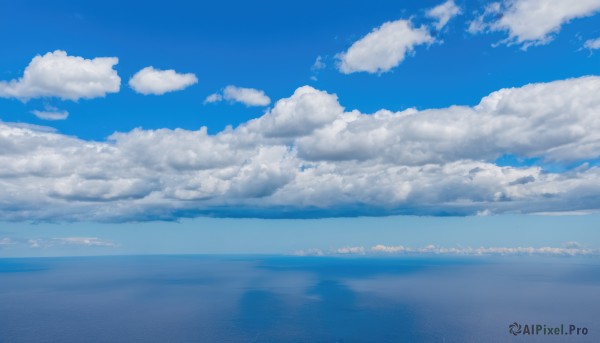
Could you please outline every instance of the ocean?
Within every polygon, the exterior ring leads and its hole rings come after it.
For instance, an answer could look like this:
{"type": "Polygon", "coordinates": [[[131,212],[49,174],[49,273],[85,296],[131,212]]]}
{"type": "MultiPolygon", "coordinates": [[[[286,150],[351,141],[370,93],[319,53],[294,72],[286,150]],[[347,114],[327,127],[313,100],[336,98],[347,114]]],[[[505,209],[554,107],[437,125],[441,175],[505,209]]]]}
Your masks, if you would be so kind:
{"type": "Polygon", "coordinates": [[[600,263],[597,258],[563,257],[444,257],[440,256],[379,258],[367,257],[215,256],[179,255],[175,256],[127,256],[0,259],[0,342],[358,342],[599,342],[600,338],[600,263]],[[573,325],[579,330],[578,334],[568,331],[573,325]]]}

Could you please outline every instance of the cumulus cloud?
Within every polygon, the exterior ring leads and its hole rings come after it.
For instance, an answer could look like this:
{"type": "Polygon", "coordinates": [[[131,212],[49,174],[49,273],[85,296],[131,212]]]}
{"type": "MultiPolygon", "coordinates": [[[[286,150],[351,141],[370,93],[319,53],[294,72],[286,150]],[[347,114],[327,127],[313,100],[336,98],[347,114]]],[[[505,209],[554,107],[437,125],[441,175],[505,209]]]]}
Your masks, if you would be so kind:
{"type": "Polygon", "coordinates": [[[225,100],[225,101],[241,103],[247,106],[266,106],[270,104],[271,100],[268,96],[265,95],[264,91],[252,88],[246,88],[229,85],[223,89],[222,94],[218,93],[211,94],[205,99],[204,103],[212,103],[225,100]]]}
{"type": "Polygon", "coordinates": [[[294,137],[303,136],[312,133],[315,129],[323,127],[332,122],[339,116],[343,114],[343,108],[339,103],[336,96],[323,91],[318,90],[309,86],[304,86],[297,89],[291,97],[279,100],[272,109],[259,118],[251,121],[243,127],[252,132],[260,132],[260,134],[269,137],[294,137]]]}
{"type": "Polygon", "coordinates": [[[21,78],[9,81],[0,81],[0,97],[7,98],[15,98],[25,101],[33,98],[52,97],[75,101],[83,98],[87,99],[91,98],[102,97],[109,93],[115,93],[119,91],[120,85],[120,78],[113,68],[118,62],[118,57],[100,57],[92,59],[86,59],[82,57],[70,56],[64,51],[57,50],[43,55],[34,57],[26,68],[21,78]]]}
{"type": "Polygon", "coordinates": [[[336,55],[338,62],[338,68],[342,73],[347,74],[356,72],[383,73],[388,71],[396,67],[405,59],[406,55],[413,52],[415,46],[433,43],[434,39],[425,26],[414,28],[410,20],[405,20],[404,19],[384,23],[351,45],[347,51],[336,55]]]}
{"type": "Polygon", "coordinates": [[[436,20],[434,26],[437,30],[441,30],[449,21],[452,18],[460,14],[461,12],[460,8],[455,4],[453,0],[449,0],[444,3],[437,6],[427,11],[426,15],[431,18],[436,20]]]}
{"type": "Polygon", "coordinates": [[[87,141],[34,126],[0,122],[0,220],[72,221],[113,221],[171,219],[196,216],[263,217],[305,217],[408,214],[431,215],[468,215],[506,213],[558,213],[600,210],[600,168],[592,162],[600,158],[600,97],[600,77],[589,76],[498,90],[483,98],[478,105],[394,112],[383,109],[371,114],[345,110],[335,95],[307,86],[300,87],[289,97],[278,101],[260,117],[211,135],[205,127],[195,131],[179,129],[135,130],[111,135],[107,141],[87,141]],[[506,154],[560,164],[580,165],[563,173],[552,172],[535,165],[526,167],[498,166],[493,161],[506,154]]]}
{"type": "Polygon", "coordinates": [[[138,71],[129,81],[129,85],[135,92],[146,95],[162,95],[168,92],[179,91],[197,83],[198,81],[197,77],[192,73],[177,73],[174,69],[162,70],[156,69],[151,66],[138,71]]]}
{"type": "Polygon", "coordinates": [[[560,31],[561,26],[574,19],[593,15],[600,10],[600,0],[582,0],[578,1],[550,0],[506,0],[502,2],[495,2],[487,5],[483,13],[470,23],[469,32],[473,33],[494,31],[507,32],[509,36],[501,43],[514,44],[522,44],[524,49],[532,45],[541,45],[550,42],[554,34],[560,31]]]}
{"type": "Polygon", "coordinates": [[[34,110],[30,112],[33,114],[37,117],[44,120],[66,120],[69,114],[68,112],[64,110],[60,110],[54,107],[50,106],[45,106],[45,110],[34,110]]]}

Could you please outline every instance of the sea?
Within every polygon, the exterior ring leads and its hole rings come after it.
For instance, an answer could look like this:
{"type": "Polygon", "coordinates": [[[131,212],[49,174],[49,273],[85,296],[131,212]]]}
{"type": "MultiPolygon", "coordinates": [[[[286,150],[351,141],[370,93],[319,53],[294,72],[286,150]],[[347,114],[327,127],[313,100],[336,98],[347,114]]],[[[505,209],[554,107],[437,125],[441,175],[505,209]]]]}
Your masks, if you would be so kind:
{"type": "Polygon", "coordinates": [[[345,342],[600,342],[600,260],[594,257],[538,257],[534,256],[458,257],[438,256],[356,257],[155,255],[149,256],[64,257],[58,258],[0,258],[0,342],[345,342]]]}

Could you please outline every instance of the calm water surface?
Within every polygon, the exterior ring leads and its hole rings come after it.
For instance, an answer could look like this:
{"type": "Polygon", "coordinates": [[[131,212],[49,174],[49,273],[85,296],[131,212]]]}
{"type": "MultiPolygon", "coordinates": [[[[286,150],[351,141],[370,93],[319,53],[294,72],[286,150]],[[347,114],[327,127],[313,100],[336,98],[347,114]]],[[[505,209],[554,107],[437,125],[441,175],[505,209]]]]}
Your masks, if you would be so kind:
{"type": "Polygon", "coordinates": [[[362,258],[155,256],[130,256],[126,257],[96,257],[0,259],[0,342],[502,342],[600,342],[600,262],[595,258],[540,258],[530,257],[508,258],[362,258]],[[575,325],[589,329],[587,336],[512,336],[507,327],[515,321],[522,324],[575,325]]]}

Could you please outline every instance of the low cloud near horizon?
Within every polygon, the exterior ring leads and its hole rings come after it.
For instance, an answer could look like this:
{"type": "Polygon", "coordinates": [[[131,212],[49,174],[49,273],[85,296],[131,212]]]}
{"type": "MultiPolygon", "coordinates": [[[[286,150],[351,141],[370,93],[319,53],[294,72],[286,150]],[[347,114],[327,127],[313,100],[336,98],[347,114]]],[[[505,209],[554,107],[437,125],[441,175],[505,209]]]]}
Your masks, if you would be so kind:
{"type": "Polygon", "coordinates": [[[469,256],[479,256],[500,255],[504,256],[519,255],[567,256],[596,256],[600,255],[600,250],[587,248],[576,242],[567,242],[561,247],[482,247],[443,247],[432,245],[428,245],[423,247],[395,246],[388,246],[380,244],[367,248],[360,246],[345,247],[334,249],[326,250],[315,248],[294,251],[293,255],[300,256],[339,256],[348,255],[391,256],[414,255],[446,255],[469,256]]]}

